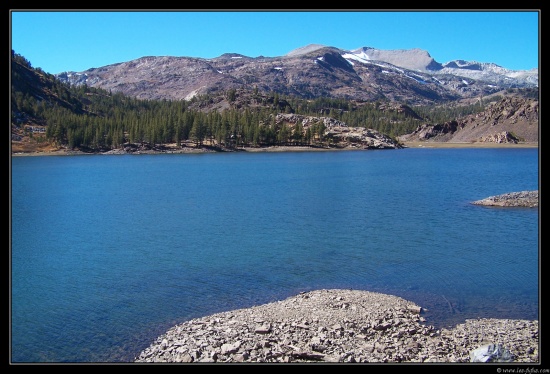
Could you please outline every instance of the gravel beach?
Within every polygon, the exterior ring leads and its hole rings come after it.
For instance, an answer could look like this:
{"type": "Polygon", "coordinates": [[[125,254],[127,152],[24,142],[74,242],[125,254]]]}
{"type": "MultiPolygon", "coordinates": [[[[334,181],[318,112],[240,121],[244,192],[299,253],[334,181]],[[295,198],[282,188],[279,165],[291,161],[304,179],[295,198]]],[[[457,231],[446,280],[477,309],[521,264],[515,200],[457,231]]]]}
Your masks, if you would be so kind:
{"type": "Polygon", "coordinates": [[[479,319],[467,320],[451,329],[438,330],[424,323],[421,306],[395,296],[366,291],[337,289],[325,289],[302,293],[284,300],[248,308],[225,312],[187,321],[170,329],[136,357],[135,362],[142,363],[303,363],[307,362],[328,363],[447,363],[489,362],[514,363],[539,363],[539,325],[537,320],[479,319]]]}

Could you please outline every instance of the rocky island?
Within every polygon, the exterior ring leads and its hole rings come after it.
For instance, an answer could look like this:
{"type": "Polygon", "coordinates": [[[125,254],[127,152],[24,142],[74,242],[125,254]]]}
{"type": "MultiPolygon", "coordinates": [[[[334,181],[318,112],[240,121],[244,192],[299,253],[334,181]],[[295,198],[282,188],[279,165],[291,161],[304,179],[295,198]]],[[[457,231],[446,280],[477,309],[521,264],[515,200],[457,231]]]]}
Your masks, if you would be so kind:
{"type": "Polygon", "coordinates": [[[539,193],[537,189],[533,191],[524,191],[507,193],[499,195],[491,196],[484,199],[472,202],[472,204],[477,205],[491,206],[508,207],[538,207],[539,197],[539,193]]]}
{"type": "Polygon", "coordinates": [[[329,363],[419,363],[520,362],[539,363],[539,326],[537,320],[478,319],[465,321],[451,329],[436,330],[433,326],[426,325],[422,313],[422,307],[396,296],[366,291],[335,289],[326,289],[302,293],[284,300],[248,308],[225,312],[187,321],[170,329],[136,357],[136,363],[302,363],[306,362],[329,363]]]}

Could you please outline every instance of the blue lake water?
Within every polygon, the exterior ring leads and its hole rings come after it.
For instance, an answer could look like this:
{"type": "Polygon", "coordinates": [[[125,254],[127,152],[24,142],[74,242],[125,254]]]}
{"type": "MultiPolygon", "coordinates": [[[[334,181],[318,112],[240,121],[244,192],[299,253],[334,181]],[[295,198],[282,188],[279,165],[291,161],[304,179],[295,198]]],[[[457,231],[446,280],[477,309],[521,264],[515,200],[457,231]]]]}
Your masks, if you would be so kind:
{"type": "Polygon", "coordinates": [[[425,308],[426,323],[439,327],[449,327],[473,317],[539,319],[539,208],[494,208],[471,205],[472,201],[498,194],[539,188],[539,150],[534,148],[510,149],[416,149],[362,151],[154,155],[107,155],[12,157],[11,164],[11,362],[129,362],[171,326],[201,316],[285,299],[300,292],[326,288],[349,288],[387,293],[406,298],[425,308]]]}

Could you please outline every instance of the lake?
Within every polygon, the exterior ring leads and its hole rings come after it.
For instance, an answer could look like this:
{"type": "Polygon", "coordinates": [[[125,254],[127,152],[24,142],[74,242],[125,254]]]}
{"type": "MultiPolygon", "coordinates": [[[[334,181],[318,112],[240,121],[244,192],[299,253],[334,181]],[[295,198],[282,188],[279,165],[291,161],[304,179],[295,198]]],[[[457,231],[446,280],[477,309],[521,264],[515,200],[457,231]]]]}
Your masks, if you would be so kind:
{"type": "Polygon", "coordinates": [[[539,235],[540,213],[538,208],[498,208],[471,205],[472,201],[502,193],[539,189],[539,152],[537,148],[442,149],[410,148],[389,150],[306,152],[51,156],[11,157],[11,362],[129,362],[173,325],[205,315],[281,300],[306,290],[342,288],[388,293],[408,299],[423,307],[427,323],[439,328],[459,324],[468,318],[539,319],[539,235]]]}

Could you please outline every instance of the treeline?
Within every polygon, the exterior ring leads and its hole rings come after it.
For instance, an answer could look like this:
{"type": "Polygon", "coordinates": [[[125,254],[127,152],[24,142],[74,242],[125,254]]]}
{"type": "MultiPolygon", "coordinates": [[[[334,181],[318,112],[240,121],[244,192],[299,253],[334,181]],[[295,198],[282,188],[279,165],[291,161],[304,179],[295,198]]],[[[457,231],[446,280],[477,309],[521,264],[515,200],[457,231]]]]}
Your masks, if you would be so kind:
{"type": "Polygon", "coordinates": [[[89,148],[95,150],[118,148],[124,143],[179,144],[192,140],[198,147],[206,143],[229,147],[236,146],[262,146],[292,144],[306,144],[313,145],[325,142],[322,121],[306,129],[300,124],[275,123],[276,114],[283,112],[319,117],[331,117],[344,122],[349,126],[370,128],[393,137],[412,132],[421,123],[444,122],[483,109],[482,103],[467,107],[456,107],[451,109],[443,107],[413,108],[422,120],[395,110],[381,109],[381,103],[359,103],[344,99],[320,98],[309,100],[292,97],[283,97],[276,93],[259,93],[256,87],[250,91],[233,89],[223,93],[228,102],[233,103],[245,96],[263,104],[259,106],[241,107],[233,106],[220,112],[199,110],[216,98],[209,95],[198,96],[189,101],[143,100],[84,85],[72,86],[61,82],[52,75],[32,67],[29,61],[12,51],[12,123],[23,123],[31,119],[38,124],[45,125],[45,140],[72,148],[89,148]]]}

